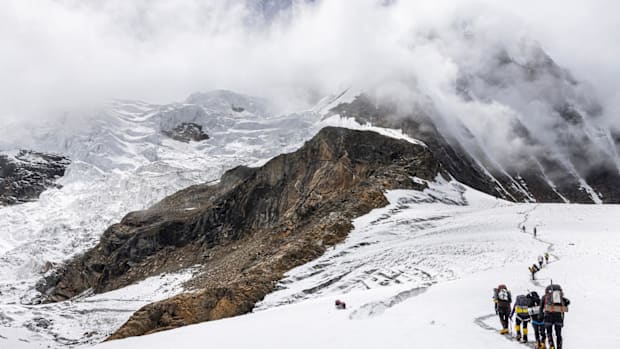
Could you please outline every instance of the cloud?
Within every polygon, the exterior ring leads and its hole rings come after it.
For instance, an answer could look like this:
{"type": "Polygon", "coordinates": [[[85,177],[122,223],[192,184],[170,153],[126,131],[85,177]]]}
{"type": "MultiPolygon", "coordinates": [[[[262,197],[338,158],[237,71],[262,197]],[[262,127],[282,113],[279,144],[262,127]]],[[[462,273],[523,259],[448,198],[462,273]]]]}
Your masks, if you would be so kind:
{"type": "MultiPolygon", "coordinates": [[[[415,85],[415,89],[451,106],[447,92],[463,71],[475,71],[487,62],[498,47],[507,47],[513,55],[523,54],[516,45],[525,37],[535,40],[560,64],[570,69],[578,79],[590,82],[604,105],[616,106],[605,110],[618,110],[618,60],[620,56],[615,14],[620,6],[611,0],[565,1],[553,0],[543,1],[528,0],[499,2],[490,0],[389,1],[366,0],[316,1],[230,1],[225,0],[135,1],[113,0],[108,1],[44,0],[35,2],[8,0],[0,13],[0,40],[4,49],[0,59],[0,121],[37,120],[70,111],[90,110],[110,98],[139,99],[162,103],[182,100],[192,92],[221,88],[277,99],[283,107],[296,108],[349,86],[412,93],[394,87],[415,85]],[[479,37],[473,46],[458,40],[467,29],[479,37]],[[435,34],[442,40],[427,40],[435,34]]],[[[504,108],[512,106],[504,100],[504,108]]]]}

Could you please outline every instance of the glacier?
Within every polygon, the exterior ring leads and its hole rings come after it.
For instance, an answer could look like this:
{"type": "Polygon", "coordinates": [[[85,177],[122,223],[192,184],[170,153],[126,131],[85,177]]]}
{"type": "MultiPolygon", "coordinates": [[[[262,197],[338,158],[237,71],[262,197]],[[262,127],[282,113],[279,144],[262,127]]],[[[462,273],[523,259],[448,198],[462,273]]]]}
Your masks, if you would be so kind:
{"type": "Polygon", "coordinates": [[[94,246],[105,229],[129,212],[146,208],[168,195],[194,184],[217,181],[224,171],[239,165],[256,166],[283,152],[293,151],[316,133],[321,110],[311,110],[285,115],[277,114],[266,100],[219,90],[206,93],[195,93],[182,103],[158,105],[137,101],[115,100],[93,115],[87,115],[74,124],[39,125],[31,131],[31,135],[0,143],[0,149],[8,154],[22,148],[61,154],[72,159],[65,175],[57,181],[61,188],[52,188],[42,193],[37,201],[0,208],[0,344],[3,337],[12,338],[32,346],[61,347],[100,342],[123,323],[134,311],[151,302],[167,298],[184,290],[182,284],[193,274],[191,269],[155,280],[148,279],[137,285],[105,295],[85,294],[68,302],[41,305],[34,287],[38,279],[65,260],[94,246]],[[182,123],[195,123],[204,127],[210,138],[206,141],[185,143],[168,138],[161,133],[182,123]]]}

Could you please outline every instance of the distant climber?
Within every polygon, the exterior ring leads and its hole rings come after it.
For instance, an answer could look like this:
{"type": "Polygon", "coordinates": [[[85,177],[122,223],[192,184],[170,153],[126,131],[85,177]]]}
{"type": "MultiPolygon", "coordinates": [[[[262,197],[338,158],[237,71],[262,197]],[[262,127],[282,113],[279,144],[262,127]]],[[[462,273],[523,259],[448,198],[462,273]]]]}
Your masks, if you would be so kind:
{"type": "Polygon", "coordinates": [[[342,301],[338,300],[336,300],[335,303],[335,307],[338,309],[346,309],[346,303],[342,301]]]}
{"type": "Polygon", "coordinates": [[[528,297],[531,301],[532,306],[528,310],[531,318],[532,324],[534,330],[536,345],[536,349],[546,349],[545,343],[546,335],[543,314],[540,308],[541,301],[539,295],[534,290],[528,294],[528,297]]]}
{"type": "Polygon", "coordinates": [[[539,268],[542,268],[543,266],[544,259],[543,256],[538,256],[538,260],[539,268]]]}
{"type": "Polygon", "coordinates": [[[537,229],[535,226],[533,229],[533,235],[536,239],[537,235],[537,229]]]}
{"type": "Polygon", "coordinates": [[[500,334],[506,334],[509,332],[508,328],[509,322],[508,322],[511,310],[511,306],[512,300],[510,292],[504,284],[500,284],[497,288],[494,289],[494,293],[493,300],[494,300],[495,312],[499,317],[502,328],[502,330],[500,330],[500,334]]]}
{"type": "Polygon", "coordinates": [[[570,305],[570,301],[564,297],[563,291],[560,285],[552,284],[546,287],[544,296],[541,302],[540,311],[542,312],[548,341],[549,345],[549,349],[562,349],[563,342],[561,333],[564,320],[564,313],[568,311],[568,306],[570,305]],[[555,329],[556,338],[555,345],[553,334],[555,329]]]}
{"type": "Polygon", "coordinates": [[[525,233],[526,231],[526,227],[527,226],[523,225],[521,227],[522,232],[525,233]]]}
{"type": "Polygon", "coordinates": [[[549,262],[549,253],[547,252],[545,252],[544,256],[546,264],[550,263],[549,262]]]}
{"type": "Polygon", "coordinates": [[[529,309],[534,306],[533,300],[527,295],[518,295],[516,299],[510,315],[510,320],[516,312],[515,326],[516,338],[517,342],[523,339],[523,343],[528,341],[528,324],[531,319],[529,309]]]}
{"type": "Polygon", "coordinates": [[[531,274],[532,280],[535,280],[535,274],[541,269],[535,264],[534,264],[528,268],[531,274]]]}

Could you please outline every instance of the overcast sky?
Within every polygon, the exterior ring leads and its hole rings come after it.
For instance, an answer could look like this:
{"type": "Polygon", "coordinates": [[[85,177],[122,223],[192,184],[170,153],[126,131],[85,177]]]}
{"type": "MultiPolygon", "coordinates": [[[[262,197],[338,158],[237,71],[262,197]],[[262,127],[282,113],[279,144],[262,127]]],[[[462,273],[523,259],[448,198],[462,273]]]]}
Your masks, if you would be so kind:
{"type": "MultiPolygon", "coordinates": [[[[461,13],[478,13],[489,18],[486,30],[508,41],[525,36],[537,41],[561,65],[571,70],[578,79],[591,82],[607,110],[619,110],[620,42],[619,20],[620,2],[613,0],[517,0],[513,1],[467,0],[401,1],[389,7],[380,6],[390,1],[368,0],[333,0],[296,6],[290,11],[269,20],[243,5],[243,0],[183,1],[111,0],[107,1],[61,0],[8,0],[1,3],[0,18],[0,121],[42,118],[69,110],[91,107],[111,98],[139,99],[157,103],[180,101],[193,92],[220,88],[269,97],[280,97],[280,101],[298,105],[315,97],[354,85],[362,87],[402,75],[428,74],[428,66],[411,64],[411,57],[405,53],[409,36],[419,28],[442,27],[461,13]]],[[[442,68],[429,74],[443,74],[442,68]]],[[[434,65],[431,54],[426,63],[434,65]]]]}

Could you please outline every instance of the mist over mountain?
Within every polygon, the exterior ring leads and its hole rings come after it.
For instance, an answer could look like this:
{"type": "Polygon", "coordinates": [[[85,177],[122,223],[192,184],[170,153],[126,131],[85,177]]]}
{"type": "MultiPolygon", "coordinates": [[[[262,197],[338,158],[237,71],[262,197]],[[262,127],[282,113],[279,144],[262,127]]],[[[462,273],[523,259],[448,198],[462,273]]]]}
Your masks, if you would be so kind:
{"type": "MultiPolygon", "coordinates": [[[[348,88],[374,96],[379,102],[396,103],[401,114],[422,113],[458,137],[475,136],[486,153],[504,165],[519,169],[530,166],[527,157],[550,149],[567,157],[581,156],[584,160],[577,170],[585,173],[590,165],[620,166],[615,143],[620,133],[620,120],[617,116],[617,83],[599,77],[612,74],[616,64],[580,65],[561,53],[564,43],[547,38],[555,31],[577,17],[548,18],[542,42],[540,22],[533,20],[550,9],[549,5],[522,4],[535,16],[522,18],[522,11],[509,6],[461,1],[440,1],[433,5],[400,1],[291,1],[133,2],[45,2],[48,13],[19,2],[9,5],[4,24],[27,35],[27,41],[8,38],[17,49],[8,54],[4,81],[14,81],[15,85],[3,87],[0,114],[11,138],[26,140],[36,129],[61,122],[71,127],[97,115],[107,97],[178,100],[192,92],[223,88],[271,99],[275,113],[307,109],[323,98],[348,88]],[[39,23],[34,27],[25,27],[21,17],[39,23]],[[73,30],[88,23],[91,31],[73,30]],[[56,60],[31,60],[52,55],[56,60]]],[[[615,56],[612,31],[596,40],[611,42],[602,58],[615,56]]],[[[12,139],[4,139],[0,148],[11,148],[12,139]]],[[[583,52],[589,42],[581,42],[583,52]]],[[[574,5],[575,11],[585,5],[574,5]]]]}
{"type": "MultiPolygon", "coordinates": [[[[491,43],[503,43],[511,52],[523,40],[536,41],[561,66],[571,70],[578,81],[587,81],[595,87],[606,112],[618,110],[618,83],[612,78],[619,72],[614,63],[619,57],[612,13],[618,7],[613,1],[601,0],[577,2],[549,1],[542,3],[534,1],[510,2],[440,0],[432,3],[405,1],[353,0],[337,1],[230,1],[216,0],[207,2],[191,0],[175,1],[45,1],[35,4],[11,0],[0,14],[1,38],[10,49],[1,57],[0,118],[13,121],[40,120],[76,111],[79,118],[87,110],[97,109],[109,98],[136,99],[159,103],[181,100],[194,91],[225,89],[276,100],[282,108],[291,110],[310,105],[326,95],[335,94],[347,87],[365,89],[388,83],[408,85],[413,76],[427,76],[437,82],[455,80],[457,68],[449,65],[454,55],[418,38],[427,35],[452,36],[465,31],[491,43]],[[591,25],[588,18],[597,18],[597,26],[591,25]]],[[[462,55],[475,50],[465,44],[451,47],[462,55]]],[[[477,52],[478,58],[491,59],[489,50],[477,52]]]]}
{"type": "MultiPolygon", "coordinates": [[[[406,0],[134,0],[43,0],[36,3],[8,0],[0,13],[0,40],[6,48],[0,56],[0,346],[72,348],[265,310],[277,313],[282,305],[359,292],[359,299],[373,302],[354,306],[347,320],[374,316],[443,282],[494,269],[492,275],[511,274],[542,251],[554,252],[553,263],[595,254],[591,265],[599,264],[599,248],[612,257],[618,248],[595,240],[618,229],[611,223],[620,200],[620,40],[616,28],[619,5],[610,0],[573,1],[406,0]],[[523,234],[528,226],[550,231],[551,242],[523,234]],[[599,228],[588,241],[580,235],[587,224],[599,228]],[[373,303],[382,292],[390,297],[373,303]]],[[[484,316],[464,322],[492,330],[484,316]]],[[[580,281],[564,272],[560,276],[574,285],[580,281]]]]}

